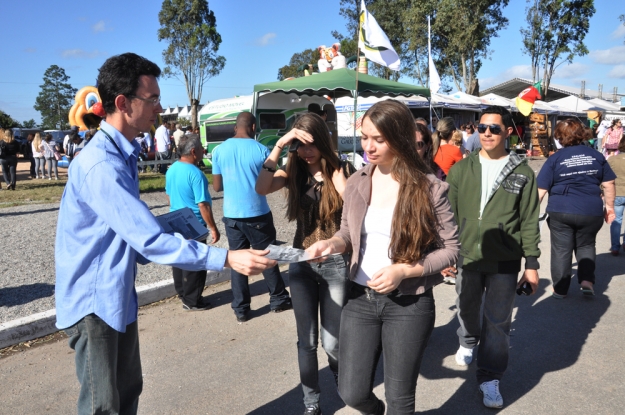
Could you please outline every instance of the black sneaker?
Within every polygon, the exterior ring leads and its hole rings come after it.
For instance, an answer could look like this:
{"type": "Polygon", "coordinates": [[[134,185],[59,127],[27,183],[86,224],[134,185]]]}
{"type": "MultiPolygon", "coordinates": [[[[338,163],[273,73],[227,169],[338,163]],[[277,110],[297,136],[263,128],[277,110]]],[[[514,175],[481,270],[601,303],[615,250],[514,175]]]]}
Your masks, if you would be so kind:
{"type": "Polygon", "coordinates": [[[249,320],[249,312],[244,312],[246,313],[240,314],[235,313],[236,318],[237,322],[241,323],[246,322],[249,320]]]}
{"type": "Polygon", "coordinates": [[[279,305],[274,308],[271,309],[271,312],[275,313],[279,313],[284,311],[289,310],[293,308],[291,301],[289,301],[279,305]]]}
{"type": "Polygon", "coordinates": [[[183,310],[188,311],[202,311],[207,310],[211,308],[211,304],[207,302],[203,302],[205,303],[198,304],[198,306],[194,307],[189,306],[185,304],[182,305],[183,310]]]}
{"type": "Polygon", "coordinates": [[[322,415],[321,411],[317,403],[316,405],[311,405],[307,406],[303,415],[322,415]]]}

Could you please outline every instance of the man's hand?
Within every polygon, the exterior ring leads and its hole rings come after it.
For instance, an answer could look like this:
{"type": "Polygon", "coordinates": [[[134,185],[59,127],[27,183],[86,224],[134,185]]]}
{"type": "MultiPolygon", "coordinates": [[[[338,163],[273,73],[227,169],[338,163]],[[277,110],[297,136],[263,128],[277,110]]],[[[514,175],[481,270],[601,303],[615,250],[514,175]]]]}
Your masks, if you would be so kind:
{"type": "Polygon", "coordinates": [[[242,274],[250,276],[251,275],[258,275],[263,271],[278,264],[275,260],[268,259],[264,257],[270,252],[267,250],[256,250],[248,249],[244,250],[228,251],[224,266],[232,269],[242,274]]]}
{"type": "Polygon", "coordinates": [[[375,273],[367,284],[370,288],[382,294],[386,294],[390,293],[396,289],[406,276],[406,264],[394,264],[389,266],[388,266],[381,269],[375,273]]]}
{"type": "Polygon", "coordinates": [[[220,239],[220,234],[217,228],[212,228],[210,229],[211,239],[211,243],[213,244],[217,243],[220,239]]]}
{"type": "Polygon", "coordinates": [[[522,277],[518,282],[517,287],[521,287],[525,282],[529,283],[532,289],[531,295],[535,294],[537,291],[539,280],[539,276],[537,270],[530,269],[526,269],[522,277]]]}
{"type": "Polygon", "coordinates": [[[443,277],[450,277],[455,278],[457,275],[457,268],[453,267],[449,267],[442,270],[441,273],[443,277]]]}

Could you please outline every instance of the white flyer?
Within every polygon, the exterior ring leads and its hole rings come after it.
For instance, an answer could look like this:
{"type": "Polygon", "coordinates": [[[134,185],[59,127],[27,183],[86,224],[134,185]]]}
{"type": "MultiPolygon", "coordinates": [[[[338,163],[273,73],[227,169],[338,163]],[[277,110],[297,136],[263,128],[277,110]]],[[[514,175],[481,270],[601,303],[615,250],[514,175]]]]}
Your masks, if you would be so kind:
{"type": "Polygon", "coordinates": [[[270,245],[266,248],[270,251],[266,256],[266,258],[276,260],[280,264],[286,264],[307,261],[321,257],[322,256],[314,257],[310,257],[306,251],[288,246],[282,246],[270,245]]]}
{"type": "Polygon", "coordinates": [[[192,239],[200,241],[206,239],[209,233],[208,229],[201,224],[191,209],[187,207],[158,216],[156,218],[166,233],[178,233],[188,240],[192,239]]]}

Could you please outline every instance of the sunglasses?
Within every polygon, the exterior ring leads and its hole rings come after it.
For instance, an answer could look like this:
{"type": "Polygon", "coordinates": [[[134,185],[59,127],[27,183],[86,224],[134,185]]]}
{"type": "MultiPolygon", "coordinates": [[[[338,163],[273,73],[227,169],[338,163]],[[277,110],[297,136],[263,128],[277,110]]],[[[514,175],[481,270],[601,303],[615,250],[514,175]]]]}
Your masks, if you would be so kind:
{"type": "Polygon", "coordinates": [[[490,125],[484,124],[479,124],[477,127],[478,132],[481,134],[485,133],[488,128],[492,134],[498,135],[502,132],[502,128],[500,125],[494,124],[490,125]]]}
{"type": "Polygon", "coordinates": [[[425,142],[421,141],[417,141],[416,144],[418,150],[419,148],[419,150],[424,148],[425,146],[425,142]]]}

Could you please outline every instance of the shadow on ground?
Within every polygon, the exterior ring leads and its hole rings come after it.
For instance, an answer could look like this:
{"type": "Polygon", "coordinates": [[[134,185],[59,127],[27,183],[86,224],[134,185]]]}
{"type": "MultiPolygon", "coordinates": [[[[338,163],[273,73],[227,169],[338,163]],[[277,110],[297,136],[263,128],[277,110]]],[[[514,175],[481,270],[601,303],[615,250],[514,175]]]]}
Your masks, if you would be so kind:
{"type": "Polygon", "coordinates": [[[6,287],[0,289],[0,306],[7,307],[17,306],[26,304],[41,298],[50,297],[54,295],[55,285],[44,283],[35,283],[33,284],[24,285],[16,287],[6,287]]]}

